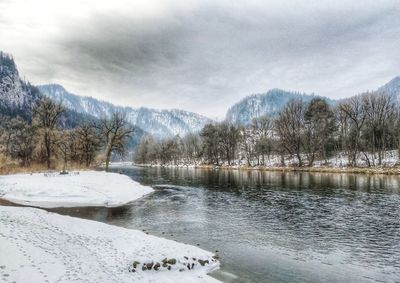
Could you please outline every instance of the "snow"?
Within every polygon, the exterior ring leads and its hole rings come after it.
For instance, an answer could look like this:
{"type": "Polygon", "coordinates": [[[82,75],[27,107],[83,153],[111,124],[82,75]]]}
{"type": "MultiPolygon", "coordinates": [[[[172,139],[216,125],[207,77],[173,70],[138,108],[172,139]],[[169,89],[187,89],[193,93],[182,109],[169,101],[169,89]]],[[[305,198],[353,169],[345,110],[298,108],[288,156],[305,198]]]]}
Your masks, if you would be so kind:
{"type": "MultiPolygon", "coordinates": [[[[400,156],[398,150],[389,150],[382,153],[382,164],[379,166],[373,166],[374,159],[376,164],[378,164],[378,157],[376,153],[374,158],[374,155],[368,152],[364,152],[357,154],[356,163],[357,161],[357,168],[368,168],[368,163],[365,156],[367,156],[371,163],[372,168],[380,168],[384,167],[387,168],[394,167],[399,165],[400,156]]],[[[298,165],[298,160],[295,156],[287,155],[284,156],[285,166],[282,167],[281,162],[281,155],[271,154],[269,157],[265,155],[264,165],[262,165],[262,156],[252,158],[250,161],[250,166],[256,169],[264,169],[280,167],[280,168],[289,168],[298,165]]],[[[327,168],[354,168],[349,165],[349,157],[345,152],[340,152],[326,160],[315,160],[311,168],[316,168],[320,167],[327,168]]],[[[204,160],[197,160],[196,163],[182,159],[175,164],[169,163],[161,165],[162,164],[133,164],[133,166],[177,167],[194,168],[209,164],[204,160]]],[[[247,160],[241,152],[239,152],[240,158],[232,161],[229,168],[238,169],[248,166],[247,160]]],[[[305,165],[307,163],[307,156],[304,154],[300,154],[305,165]]],[[[228,161],[223,161],[220,165],[228,167],[228,161]]],[[[129,164],[125,164],[125,166],[129,166],[129,164]]]]}
{"type": "Polygon", "coordinates": [[[88,220],[59,215],[34,208],[0,206],[0,278],[6,282],[116,282],[120,283],[127,282],[219,282],[206,274],[220,267],[218,262],[212,258],[213,254],[196,247],[148,235],[142,232],[88,220]],[[142,263],[161,262],[164,258],[176,259],[176,264],[171,265],[171,271],[163,267],[158,271],[152,270],[142,271],[142,263]],[[140,262],[135,272],[131,272],[135,261],[140,262]],[[208,260],[209,264],[200,265],[199,260],[208,260]],[[189,270],[186,263],[194,264],[194,268],[189,270]]]}
{"type": "Polygon", "coordinates": [[[53,100],[61,103],[67,108],[99,118],[104,117],[110,117],[112,113],[119,112],[123,113],[129,122],[151,134],[157,138],[161,138],[172,137],[178,135],[183,136],[187,134],[200,131],[207,123],[212,122],[208,118],[198,114],[181,110],[174,109],[168,110],[159,110],[142,107],[136,108],[117,106],[105,101],[98,100],[91,97],[80,96],[70,93],[60,85],[51,84],[39,86],[40,91],[45,95],[49,97],[53,100]]]}
{"type": "Polygon", "coordinates": [[[19,204],[45,208],[64,207],[99,206],[112,207],[120,206],[140,198],[154,190],[150,187],[144,186],[134,181],[128,176],[115,173],[110,173],[95,171],[83,171],[79,172],[75,172],[65,175],[44,173],[28,174],[20,174],[4,176],[0,176],[0,198],[19,204]]]}

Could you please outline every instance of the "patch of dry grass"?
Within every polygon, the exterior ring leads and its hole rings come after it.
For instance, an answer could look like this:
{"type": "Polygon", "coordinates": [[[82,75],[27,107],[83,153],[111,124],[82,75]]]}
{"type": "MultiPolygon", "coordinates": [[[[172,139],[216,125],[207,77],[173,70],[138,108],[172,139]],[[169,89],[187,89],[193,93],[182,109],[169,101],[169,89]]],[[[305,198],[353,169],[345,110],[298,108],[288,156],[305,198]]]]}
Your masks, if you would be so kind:
{"type": "MultiPolygon", "coordinates": [[[[7,175],[21,173],[36,173],[40,172],[59,171],[63,171],[63,163],[57,161],[53,162],[53,167],[49,170],[46,165],[47,164],[41,163],[32,163],[28,166],[21,166],[17,161],[8,159],[2,155],[0,155],[0,175],[7,175]]],[[[66,169],[67,171],[78,170],[87,170],[94,169],[95,166],[90,167],[86,167],[78,163],[69,163],[66,169]]]]}

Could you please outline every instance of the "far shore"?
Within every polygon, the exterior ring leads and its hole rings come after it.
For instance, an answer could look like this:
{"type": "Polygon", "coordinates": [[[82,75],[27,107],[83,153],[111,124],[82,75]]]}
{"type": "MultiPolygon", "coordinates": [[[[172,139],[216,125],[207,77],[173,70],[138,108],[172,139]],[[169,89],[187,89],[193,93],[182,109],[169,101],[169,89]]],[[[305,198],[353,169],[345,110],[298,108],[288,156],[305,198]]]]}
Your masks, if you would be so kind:
{"type": "Polygon", "coordinates": [[[393,175],[400,175],[400,166],[386,167],[335,167],[323,166],[313,167],[303,166],[305,167],[285,166],[280,167],[278,166],[236,166],[238,165],[233,166],[221,165],[223,166],[207,165],[170,165],[148,164],[134,164],[134,166],[143,167],[161,167],[184,168],[194,168],[198,169],[219,170],[247,170],[251,171],[255,170],[262,171],[268,171],[291,172],[305,172],[326,173],[330,173],[365,174],[370,174],[393,175]]]}
{"type": "MultiPolygon", "coordinates": [[[[127,164],[139,167],[155,167],[178,168],[189,168],[213,170],[233,170],[264,171],[293,172],[304,172],[327,173],[332,173],[363,174],[400,175],[400,166],[374,167],[344,167],[322,166],[314,166],[310,167],[306,166],[301,167],[295,166],[259,166],[235,165],[231,166],[225,165],[219,165],[221,166],[203,164],[193,165],[185,165],[181,164],[177,165],[165,164],[167,165],[155,164],[136,164],[132,162],[117,162],[116,164],[123,166],[127,166],[127,164]]],[[[60,168],[49,170],[43,167],[33,166],[29,167],[13,167],[9,170],[0,170],[0,175],[8,175],[24,173],[28,174],[33,173],[61,172],[60,168]]],[[[67,171],[87,171],[94,170],[97,168],[105,169],[100,165],[96,167],[84,168],[77,166],[73,166],[67,169],[67,171]]],[[[113,163],[109,164],[112,168],[113,163]]]]}

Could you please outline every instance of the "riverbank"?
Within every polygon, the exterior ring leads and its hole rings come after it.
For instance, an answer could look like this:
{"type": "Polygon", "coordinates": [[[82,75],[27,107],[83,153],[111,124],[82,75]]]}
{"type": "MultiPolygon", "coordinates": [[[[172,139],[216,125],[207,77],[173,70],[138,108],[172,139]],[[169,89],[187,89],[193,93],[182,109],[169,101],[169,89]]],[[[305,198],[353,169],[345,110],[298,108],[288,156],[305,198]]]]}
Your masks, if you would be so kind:
{"type": "Polygon", "coordinates": [[[196,247],[148,235],[142,232],[105,224],[99,222],[60,215],[35,208],[0,206],[0,278],[8,282],[141,282],[218,282],[206,274],[218,268],[220,264],[213,254],[196,247]]]}
{"type": "Polygon", "coordinates": [[[115,173],[109,173],[97,171],[74,171],[67,174],[53,173],[42,173],[20,174],[0,176],[0,198],[14,203],[23,205],[46,208],[65,207],[79,207],[96,206],[113,207],[120,206],[140,198],[154,190],[148,186],[144,186],[134,181],[127,176],[115,173]]]}
{"type": "MultiPolygon", "coordinates": [[[[4,175],[21,174],[25,173],[28,174],[32,173],[55,172],[59,172],[63,170],[65,164],[60,164],[59,162],[55,162],[54,166],[50,171],[45,164],[32,162],[29,166],[23,166],[19,163],[14,161],[6,160],[0,155],[0,175],[4,175]]],[[[95,170],[97,167],[97,165],[93,165],[89,167],[83,165],[78,163],[69,163],[67,170],[70,171],[82,171],[95,170]]]]}
{"type": "Polygon", "coordinates": [[[338,173],[361,174],[371,174],[394,175],[400,175],[400,166],[386,167],[341,167],[319,166],[310,167],[304,166],[305,167],[285,166],[236,166],[238,165],[230,166],[224,165],[220,166],[210,165],[164,165],[134,164],[134,166],[143,167],[167,167],[188,168],[192,168],[214,170],[251,170],[268,171],[291,172],[305,172],[328,173],[338,173]]]}
{"type": "Polygon", "coordinates": [[[0,278],[13,282],[69,282],[73,281],[102,282],[220,282],[206,275],[219,267],[218,256],[196,247],[149,235],[140,231],[123,228],[88,220],[56,214],[37,208],[7,205],[17,204],[45,208],[68,207],[88,207],[92,206],[117,207],[138,199],[152,192],[152,188],[141,185],[125,175],[95,171],[78,171],[63,175],[59,173],[37,173],[0,176],[0,199],[3,203],[0,207],[0,278]]]}

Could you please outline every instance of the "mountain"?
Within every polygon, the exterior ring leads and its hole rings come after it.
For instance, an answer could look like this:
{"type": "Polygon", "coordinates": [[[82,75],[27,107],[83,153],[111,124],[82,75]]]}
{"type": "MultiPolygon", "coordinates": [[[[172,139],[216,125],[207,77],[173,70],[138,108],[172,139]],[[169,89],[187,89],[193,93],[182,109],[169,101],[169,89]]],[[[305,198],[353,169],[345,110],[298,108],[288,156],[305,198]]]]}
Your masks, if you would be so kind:
{"type": "Polygon", "coordinates": [[[16,65],[12,56],[9,55],[0,51],[0,114],[7,116],[21,116],[22,118],[29,119],[31,112],[33,106],[40,97],[40,91],[29,83],[21,79],[16,65]]]}
{"type": "MultiPolygon", "coordinates": [[[[0,122],[7,118],[20,117],[27,121],[31,121],[32,117],[32,110],[38,101],[43,97],[38,88],[21,78],[16,64],[12,56],[0,51],[0,122]]],[[[60,116],[60,126],[67,128],[74,128],[84,121],[93,120],[94,118],[84,114],[78,113],[73,110],[67,110],[60,116]]]]}
{"type": "MultiPolygon", "coordinates": [[[[252,119],[264,115],[273,116],[280,112],[290,99],[301,99],[306,102],[308,102],[317,96],[313,94],[304,94],[277,89],[272,89],[265,93],[251,95],[244,98],[229,109],[226,115],[226,120],[233,123],[237,123],[245,125],[251,123],[252,119]]],[[[383,92],[393,96],[400,102],[400,76],[397,76],[384,85],[377,89],[377,92],[383,92]]],[[[327,102],[333,105],[346,99],[335,100],[325,97],[321,97],[327,100],[327,102]]]]}
{"type": "MultiPolygon", "coordinates": [[[[288,102],[293,99],[301,99],[306,102],[307,102],[318,96],[311,94],[303,94],[296,92],[292,92],[279,89],[272,89],[265,93],[251,95],[246,97],[237,103],[232,106],[228,111],[226,115],[226,120],[233,123],[243,124],[245,125],[250,123],[254,118],[259,117],[263,115],[273,116],[280,112],[287,103],[288,102]]],[[[328,98],[326,98],[330,103],[334,103],[334,101],[328,98]]]]}
{"type": "Polygon", "coordinates": [[[41,93],[58,102],[62,103],[66,108],[73,109],[79,113],[83,113],[88,114],[97,118],[108,117],[113,113],[117,111],[125,115],[129,122],[158,138],[164,138],[176,135],[184,136],[189,133],[200,131],[205,124],[212,121],[205,117],[195,113],[175,109],[171,110],[158,110],[141,107],[142,108],[136,108],[116,106],[108,102],[102,101],[91,97],[83,96],[79,96],[68,92],[62,85],[52,84],[48,85],[43,85],[38,87],[41,93]]]}
{"type": "Polygon", "coordinates": [[[384,92],[397,98],[398,101],[400,101],[400,76],[397,76],[387,83],[378,89],[379,92],[384,92]]]}

